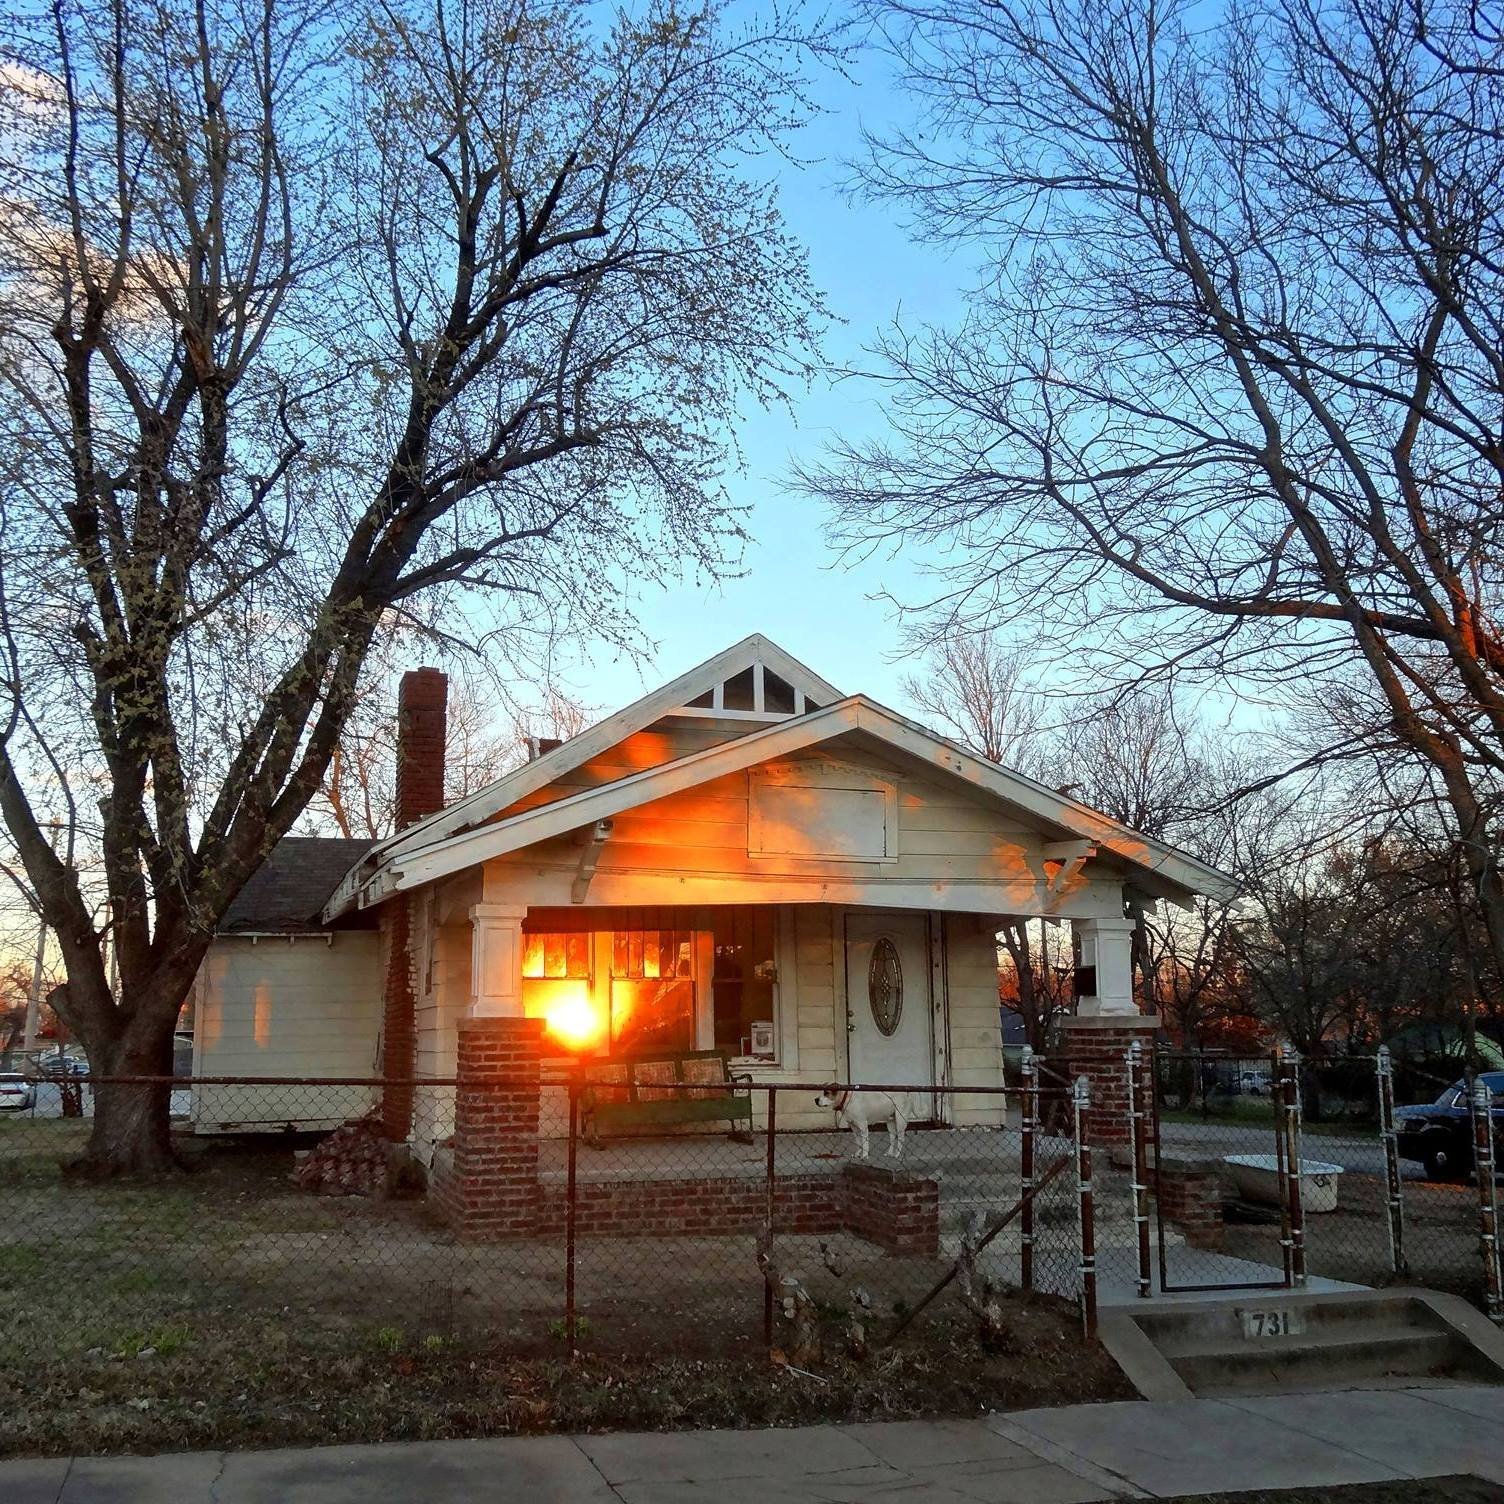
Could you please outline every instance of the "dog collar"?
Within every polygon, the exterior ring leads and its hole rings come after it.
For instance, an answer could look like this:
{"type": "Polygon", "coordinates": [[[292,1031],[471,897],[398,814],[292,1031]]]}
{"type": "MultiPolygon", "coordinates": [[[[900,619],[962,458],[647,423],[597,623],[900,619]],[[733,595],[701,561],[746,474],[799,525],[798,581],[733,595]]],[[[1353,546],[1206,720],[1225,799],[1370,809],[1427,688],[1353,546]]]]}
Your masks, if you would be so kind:
{"type": "Polygon", "coordinates": [[[849,1088],[841,1091],[834,1105],[834,1110],[837,1112],[843,1111],[851,1096],[851,1092],[849,1088]]]}

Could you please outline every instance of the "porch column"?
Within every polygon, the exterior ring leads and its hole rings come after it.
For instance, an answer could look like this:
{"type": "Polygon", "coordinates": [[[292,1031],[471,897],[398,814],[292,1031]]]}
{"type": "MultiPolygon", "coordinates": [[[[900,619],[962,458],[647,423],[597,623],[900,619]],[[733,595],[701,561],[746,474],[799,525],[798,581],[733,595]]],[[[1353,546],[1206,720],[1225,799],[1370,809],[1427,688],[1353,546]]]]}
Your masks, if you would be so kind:
{"type": "Polygon", "coordinates": [[[1086,1075],[1090,1086],[1089,1130],[1094,1144],[1110,1148],[1131,1145],[1132,1131],[1128,1111],[1126,1057],[1135,1038],[1146,1052],[1152,1049],[1159,1022],[1158,1016],[1140,1014],[1132,992],[1132,940],[1134,921],[1124,916],[1073,921],[1085,991],[1078,993],[1075,1015],[1062,1019],[1062,1039],[1070,1077],[1086,1075]]]}
{"type": "Polygon", "coordinates": [[[472,1018],[523,1018],[522,985],[522,921],[527,911],[525,906],[481,903],[471,907],[472,941],[472,966],[471,997],[468,1016],[472,1018]]]}
{"type": "Polygon", "coordinates": [[[1072,920],[1074,934],[1079,948],[1079,968],[1089,970],[1091,976],[1090,991],[1083,995],[1078,993],[1076,1015],[1080,1017],[1115,1014],[1136,1016],[1139,1010],[1133,996],[1132,975],[1132,938],[1135,927],[1133,919],[1123,918],[1072,920]]]}
{"type": "Polygon", "coordinates": [[[483,903],[472,906],[472,981],[469,1014],[458,1022],[455,1127],[450,1153],[441,1164],[436,1161],[435,1200],[441,1212],[465,1240],[527,1236],[535,1230],[538,1195],[540,1085],[543,1021],[522,1016],[522,922],[526,907],[483,903]]]}

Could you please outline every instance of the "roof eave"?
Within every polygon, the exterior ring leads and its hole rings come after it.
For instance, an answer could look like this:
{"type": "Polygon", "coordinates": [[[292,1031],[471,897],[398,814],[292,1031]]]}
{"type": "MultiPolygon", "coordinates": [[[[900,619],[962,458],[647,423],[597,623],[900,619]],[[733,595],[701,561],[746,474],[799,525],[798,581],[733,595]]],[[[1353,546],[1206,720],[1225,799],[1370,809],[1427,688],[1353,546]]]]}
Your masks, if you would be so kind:
{"type": "MultiPolygon", "coordinates": [[[[595,788],[523,811],[507,820],[451,834],[400,854],[420,876],[407,881],[397,853],[387,852],[365,882],[352,882],[358,873],[349,873],[324,912],[327,921],[353,906],[366,907],[401,891],[486,860],[485,845],[533,825],[540,827],[537,836],[506,844],[505,850],[519,849],[564,830],[582,827],[598,816],[597,805],[619,801],[623,794],[678,780],[711,762],[728,761],[751,766],[763,756],[780,756],[780,743],[811,744],[848,731],[865,731],[938,770],[1071,835],[1091,839],[1132,870],[1171,890],[1162,895],[1183,906],[1202,893],[1228,900],[1238,891],[1229,877],[1188,854],[1125,827],[1096,810],[970,752],[864,696],[855,695],[818,710],[595,788]],[[1007,790],[995,787],[998,779],[1008,780],[1007,790]],[[445,851],[453,854],[452,864],[442,861],[445,851]]],[[[622,810],[663,795],[661,790],[621,804],[622,810]]]]}

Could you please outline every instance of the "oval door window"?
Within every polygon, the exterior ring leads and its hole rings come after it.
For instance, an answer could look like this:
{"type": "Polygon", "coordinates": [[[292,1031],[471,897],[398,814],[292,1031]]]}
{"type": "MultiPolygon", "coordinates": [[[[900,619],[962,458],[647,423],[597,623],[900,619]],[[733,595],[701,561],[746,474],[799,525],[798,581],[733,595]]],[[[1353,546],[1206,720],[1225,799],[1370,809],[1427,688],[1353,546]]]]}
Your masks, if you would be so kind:
{"type": "Polygon", "coordinates": [[[869,1002],[874,1021],[880,1033],[891,1038],[898,1030],[902,1009],[902,972],[898,950],[890,938],[884,936],[875,941],[869,965],[869,1002]]]}

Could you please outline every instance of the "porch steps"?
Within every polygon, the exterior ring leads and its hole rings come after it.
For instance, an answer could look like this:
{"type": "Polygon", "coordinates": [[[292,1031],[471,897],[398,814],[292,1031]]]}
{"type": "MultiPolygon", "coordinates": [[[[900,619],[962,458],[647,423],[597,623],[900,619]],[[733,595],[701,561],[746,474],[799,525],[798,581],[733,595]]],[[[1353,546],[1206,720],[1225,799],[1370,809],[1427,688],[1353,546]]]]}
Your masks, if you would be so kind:
{"type": "Polygon", "coordinates": [[[1426,1290],[1308,1295],[1283,1292],[1248,1294],[1227,1299],[1154,1302],[1113,1308],[1103,1319],[1103,1340],[1146,1397],[1341,1389],[1388,1381],[1453,1379],[1504,1384],[1504,1336],[1464,1301],[1426,1290]],[[1244,1312],[1288,1313],[1294,1332],[1271,1336],[1245,1336],[1244,1312]]]}

